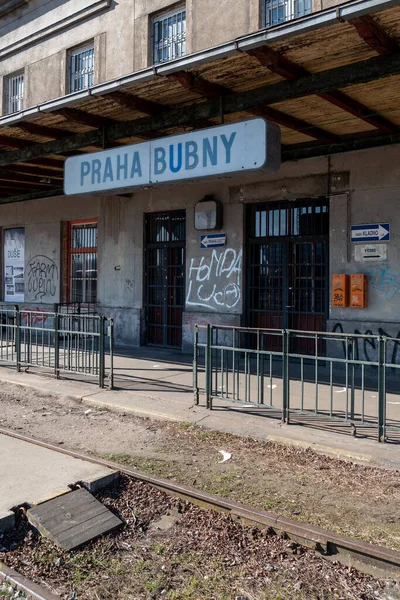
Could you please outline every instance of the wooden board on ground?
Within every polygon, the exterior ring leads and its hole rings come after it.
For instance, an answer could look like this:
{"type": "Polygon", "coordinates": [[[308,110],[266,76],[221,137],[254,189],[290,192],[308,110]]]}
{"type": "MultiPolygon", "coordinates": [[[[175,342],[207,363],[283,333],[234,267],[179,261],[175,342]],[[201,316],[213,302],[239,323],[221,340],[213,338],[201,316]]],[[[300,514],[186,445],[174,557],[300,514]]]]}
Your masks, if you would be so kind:
{"type": "Polygon", "coordinates": [[[86,490],[81,488],[30,508],[27,512],[28,521],[38,529],[40,533],[64,549],[72,550],[102,535],[110,532],[121,526],[123,522],[103,505],[86,490]]]}

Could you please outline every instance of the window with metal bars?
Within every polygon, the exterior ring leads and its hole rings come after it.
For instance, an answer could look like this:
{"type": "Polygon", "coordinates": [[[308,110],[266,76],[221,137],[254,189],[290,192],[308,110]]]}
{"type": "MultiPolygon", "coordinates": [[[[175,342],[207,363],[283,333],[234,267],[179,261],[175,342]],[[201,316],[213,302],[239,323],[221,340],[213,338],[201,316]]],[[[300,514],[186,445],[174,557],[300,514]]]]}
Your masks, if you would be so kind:
{"type": "Polygon", "coordinates": [[[185,55],[186,53],[186,10],[182,8],[154,18],[153,23],[153,62],[156,64],[167,62],[185,55]]]}
{"type": "Polygon", "coordinates": [[[24,75],[23,71],[9,76],[5,79],[5,114],[12,114],[20,111],[23,109],[24,97],[24,75]]]}
{"type": "Polygon", "coordinates": [[[70,83],[70,92],[76,92],[90,87],[94,85],[94,49],[93,44],[88,44],[87,46],[76,49],[70,52],[69,59],[70,83]]]}
{"type": "Polygon", "coordinates": [[[295,19],[312,13],[312,0],[265,0],[265,26],[268,27],[280,24],[292,19],[295,19]]]}
{"type": "Polygon", "coordinates": [[[69,227],[69,302],[73,303],[94,304],[97,300],[97,261],[98,227],[97,220],[87,221],[70,222],[69,227]]]}

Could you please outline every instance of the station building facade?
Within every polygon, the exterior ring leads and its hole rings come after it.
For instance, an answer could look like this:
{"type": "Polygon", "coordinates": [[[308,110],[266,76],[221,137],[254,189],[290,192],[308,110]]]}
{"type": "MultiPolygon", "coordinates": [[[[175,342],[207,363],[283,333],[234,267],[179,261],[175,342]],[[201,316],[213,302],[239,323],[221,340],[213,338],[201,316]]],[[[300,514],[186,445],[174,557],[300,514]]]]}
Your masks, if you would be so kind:
{"type": "MultiPolygon", "coordinates": [[[[115,319],[116,343],[128,346],[150,345],[192,352],[194,325],[211,323],[246,327],[383,334],[400,339],[400,258],[398,234],[400,227],[400,145],[363,148],[285,160],[285,150],[295,136],[300,151],[306,144],[307,132],[282,126],[282,164],[271,172],[220,173],[199,179],[146,184],[114,190],[51,195],[39,185],[61,183],[60,169],[51,170],[56,157],[50,152],[42,164],[43,175],[34,183],[28,175],[39,161],[25,158],[28,169],[10,169],[1,184],[2,272],[4,302],[48,310],[59,304],[81,304],[115,319]],[[333,274],[366,274],[367,292],[365,307],[334,306],[332,283],[333,274]],[[352,242],[352,225],[378,230],[377,239],[372,235],[352,242]],[[24,199],[23,194],[34,191],[38,185],[35,199],[24,199]]],[[[72,94],[150,67],[156,50],[162,53],[163,25],[155,26],[157,19],[187,18],[188,28],[175,26],[177,57],[164,55],[165,61],[206,49],[211,39],[220,44],[266,26],[269,3],[228,2],[225,9],[234,11],[227,31],[210,7],[194,0],[185,7],[157,2],[94,3],[51,2],[52,11],[39,8],[40,2],[24,0],[1,17],[9,51],[0,60],[3,101],[1,125],[33,135],[35,121],[28,112],[43,103],[41,114],[52,115],[50,102],[58,100],[57,119],[64,112],[70,119],[69,134],[79,133],[85,117],[74,114],[84,105],[61,102],[72,94]],[[55,30],[24,47],[23,30],[33,38],[41,27],[55,30]],[[9,76],[24,73],[23,87],[17,78],[10,89],[9,76]],[[62,18],[72,22],[62,30],[62,18]],[[22,114],[20,120],[10,123],[14,115],[22,114]],[[72,23],[81,14],[82,22],[72,23]]],[[[344,138],[355,129],[354,116],[333,116],[344,138]]],[[[42,126],[42,144],[55,139],[50,132],[60,125],[49,118],[42,126]]],[[[95,112],[86,121],[89,132],[95,129],[95,116],[108,126],[111,118],[95,112]]],[[[20,136],[13,148],[40,142],[20,136]]],[[[224,119],[223,107],[220,116],[206,125],[218,127],[224,119]]],[[[375,352],[367,345],[360,349],[367,360],[375,352]]],[[[123,123],[125,107],[121,101],[116,108],[123,123]]],[[[88,143],[84,151],[100,151],[96,144],[88,143]]],[[[146,102],[156,104],[160,99],[149,93],[146,102]]],[[[235,122],[243,121],[250,116],[242,113],[235,122]]],[[[73,148],[64,157],[81,153],[73,148]]],[[[330,119],[319,117],[328,129],[330,119]]],[[[140,137],[128,141],[140,143],[140,137]]]]}

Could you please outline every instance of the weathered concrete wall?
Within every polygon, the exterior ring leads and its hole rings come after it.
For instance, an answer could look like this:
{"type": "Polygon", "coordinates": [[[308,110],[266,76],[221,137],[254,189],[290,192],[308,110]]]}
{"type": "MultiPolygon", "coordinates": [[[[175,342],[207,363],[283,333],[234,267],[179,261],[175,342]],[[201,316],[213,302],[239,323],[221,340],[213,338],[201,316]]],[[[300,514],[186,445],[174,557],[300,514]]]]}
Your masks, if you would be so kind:
{"type": "Polygon", "coordinates": [[[29,303],[48,304],[60,302],[60,243],[61,239],[60,230],[60,221],[53,223],[46,223],[45,227],[41,224],[28,224],[25,228],[25,301],[29,303]]]}
{"type": "MultiPolygon", "coordinates": [[[[112,0],[108,7],[106,0],[50,0],[44,4],[41,0],[32,0],[3,16],[0,21],[0,78],[20,70],[25,70],[26,89],[24,102],[26,108],[68,93],[68,50],[93,40],[95,51],[95,83],[111,80],[144,68],[152,64],[152,17],[161,12],[175,8],[180,5],[170,0],[126,0],[119,2],[112,0]]],[[[201,50],[262,28],[261,5],[260,0],[237,0],[233,2],[223,0],[217,11],[211,0],[186,0],[187,21],[187,54],[201,50]]]]}
{"type": "Polygon", "coordinates": [[[223,226],[221,231],[227,234],[226,247],[200,249],[200,236],[206,232],[194,230],[194,204],[187,209],[187,244],[186,267],[186,310],[183,321],[183,348],[189,351],[193,343],[193,327],[195,323],[200,324],[212,323],[222,325],[233,325],[240,326],[241,316],[243,308],[243,205],[239,203],[230,203],[226,193],[220,198],[224,203],[223,226]]]}
{"type": "MultiPolygon", "coordinates": [[[[388,147],[380,150],[351,154],[350,189],[346,208],[344,200],[332,201],[331,225],[332,229],[331,240],[331,273],[364,273],[368,275],[368,309],[345,309],[331,308],[328,326],[330,330],[378,334],[383,332],[387,335],[397,338],[400,328],[400,250],[399,246],[400,216],[400,169],[398,165],[399,147],[388,147]],[[354,253],[355,244],[349,242],[349,230],[351,225],[382,222],[391,224],[391,238],[387,245],[387,261],[364,263],[356,262],[354,253]],[[344,225],[347,212],[347,229],[344,225]]],[[[335,161],[338,168],[350,163],[343,157],[337,157],[335,161]]],[[[359,356],[368,360],[366,351],[359,356]]],[[[361,347],[368,351],[368,345],[361,347]]]]}
{"type": "MultiPolygon", "coordinates": [[[[62,282],[60,262],[60,234],[62,221],[99,218],[98,283],[98,299],[103,312],[116,318],[116,334],[118,342],[138,346],[144,338],[144,240],[143,229],[145,213],[166,210],[185,209],[187,218],[186,267],[186,303],[183,319],[183,349],[191,351],[194,323],[205,325],[209,322],[231,326],[243,324],[246,268],[245,260],[244,205],[255,201],[269,202],[319,196],[331,196],[330,235],[330,273],[367,273],[369,277],[369,306],[365,309],[330,309],[328,330],[379,334],[381,330],[394,338],[400,334],[400,261],[399,246],[400,212],[400,146],[366,151],[331,158],[329,167],[327,158],[284,164],[278,173],[263,178],[260,174],[244,178],[242,183],[218,180],[169,186],[137,191],[124,197],[99,195],[82,197],[56,198],[0,206],[0,221],[3,227],[26,227],[26,277],[28,277],[30,261],[36,256],[46,256],[57,264],[62,282]],[[388,243],[388,260],[366,265],[355,262],[349,236],[350,225],[368,222],[391,222],[391,239],[388,243]],[[194,205],[205,196],[212,194],[224,204],[224,221],[222,231],[227,233],[227,246],[214,252],[210,249],[200,250],[200,232],[194,230],[194,205]]],[[[58,301],[59,285],[53,297],[45,296],[41,301],[42,307],[58,301]]],[[[370,347],[365,348],[372,357],[370,347]]]]}
{"type": "Polygon", "coordinates": [[[33,106],[41,102],[58,97],[67,93],[67,50],[90,41],[94,41],[95,53],[95,83],[115,78],[134,72],[134,0],[112,1],[108,8],[107,3],[94,0],[51,0],[45,4],[40,0],[32,0],[29,4],[7,14],[0,22],[0,38],[2,42],[0,50],[0,78],[16,71],[25,69],[26,87],[25,107],[33,106]]]}

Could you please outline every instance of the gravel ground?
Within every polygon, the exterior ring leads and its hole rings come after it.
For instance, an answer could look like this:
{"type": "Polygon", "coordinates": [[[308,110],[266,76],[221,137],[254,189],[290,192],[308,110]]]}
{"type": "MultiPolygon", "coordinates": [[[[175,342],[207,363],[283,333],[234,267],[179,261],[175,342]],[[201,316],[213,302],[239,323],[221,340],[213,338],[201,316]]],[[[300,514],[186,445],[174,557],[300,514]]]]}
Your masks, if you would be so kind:
{"type": "Polygon", "coordinates": [[[129,414],[110,412],[94,408],[87,415],[88,406],[70,399],[41,394],[20,386],[2,383],[0,395],[1,405],[0,425],[65,447],[108,458],[133,467],[267,510],[283,516],[317,525],[327,529],[400,550],[400,472],[350,462],[317,454],[313,451],[277,443],[234,436],[187,425],[141,418],[129,414]],[[232,459],[220,465],[219,449],[232,453],[232,459]]]}
{"type": "Polygon", "coordinates": [[[379,600],[395,598],[396,588],[392,583],[370,577],[315,556],[312,552],[268,532],[240,524],[229,515],[206,510],[170,497],[146,484],[123,476],[119,482],[97,496],[110,509],[124,519],[125,525],[120,531],[91,543],[81,550],[66,553],[39,536],[24,519],[20,520],[17,530],[2,540],[4,551],[0,553],[0,560],[37,582],[45,585],[66,599],[87,600],[133,600],[166,598],[172,600],[234,600],[239,597],[245,600],[337,600],[344,599],[379,600]]]}

